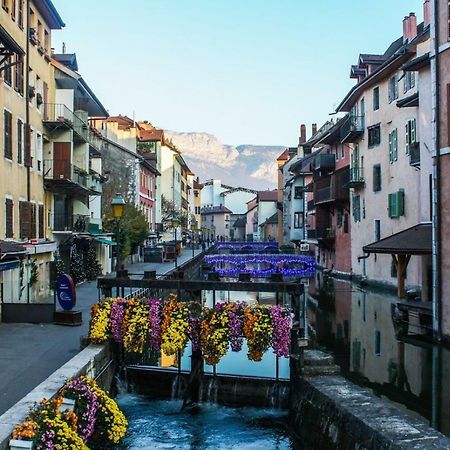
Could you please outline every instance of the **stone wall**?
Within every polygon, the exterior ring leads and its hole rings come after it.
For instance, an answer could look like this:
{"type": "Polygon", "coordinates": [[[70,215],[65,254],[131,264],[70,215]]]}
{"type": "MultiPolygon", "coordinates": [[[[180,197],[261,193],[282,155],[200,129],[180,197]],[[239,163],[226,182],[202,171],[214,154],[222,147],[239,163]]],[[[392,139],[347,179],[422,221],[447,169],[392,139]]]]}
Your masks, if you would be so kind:
{"type": "Polygon", "coordinates": [[[374,396],[368,391],[353,384],[339,376],[322,376],[320,377],[300,379],[294,389],[291,388],[290,411],[290,423],[294,432],[308,448],[324,450],[345,449],[369,450],[376,449],[442,449],[450,449],[450,439],[430,427],[424,422],[402,411],[394,405],[374,396]]]}
{"type": "Polygon", "coordinates": [[[0,416],[0,450],[5,450],[9,449],[9,442],[10,436],[15,426],[23,421],[27,416],[31,406],[45,398],[48,399],[52,398],[63,385],[67,379],[81,375],[86,375],[97,380],[97,381],[102,388],[109,391],[114,377],[115,369],[108,346],[96,345],[91,344],[69,361],[51,375],[6,412],[0,416]]]}

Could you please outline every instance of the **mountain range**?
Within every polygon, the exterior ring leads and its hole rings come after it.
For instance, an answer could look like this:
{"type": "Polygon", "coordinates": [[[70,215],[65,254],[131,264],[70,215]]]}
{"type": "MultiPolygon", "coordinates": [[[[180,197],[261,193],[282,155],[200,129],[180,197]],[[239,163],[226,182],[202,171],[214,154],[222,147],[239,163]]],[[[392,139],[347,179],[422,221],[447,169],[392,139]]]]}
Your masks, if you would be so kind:
{"type": "Polygon", "coordinates": [[[164,130],[165,136],[171,140],[181,152],[192,171],[203,181],[213,178],[219,179],[225,184],[261,190],[273,189],[277,182],[277,166],[276,159],[286,147],[280,146],[248,145],[233,146],[224,144],[214,135],[201,132],[179,132],[164,130]]]}

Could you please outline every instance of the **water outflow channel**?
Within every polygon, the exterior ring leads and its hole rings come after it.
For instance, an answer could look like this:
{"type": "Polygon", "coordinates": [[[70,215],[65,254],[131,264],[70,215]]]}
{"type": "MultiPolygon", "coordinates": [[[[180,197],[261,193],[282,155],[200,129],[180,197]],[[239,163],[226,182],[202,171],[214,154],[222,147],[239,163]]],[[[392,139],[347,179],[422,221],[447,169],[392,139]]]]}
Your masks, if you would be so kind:
{"type": "Polygon", "coordinates": [[[311,283],[310,289],[308,317],[313,338],[318,345],[334,354],[337,363],[341,367],[342,375],[359,385],[371,388],[376,395],[394,402],[448,436],[450,436],[450,411],[448,407],[450,400],[450,390],[447,385],[450,374],[450,350],[431,345],[414,345],[397,340],[391,317],[391,304],[399,301],[396,296],[388,292],[359,286],[350,282],[330,278],[326,284],[318,272],[315,283],[311,283]]]}

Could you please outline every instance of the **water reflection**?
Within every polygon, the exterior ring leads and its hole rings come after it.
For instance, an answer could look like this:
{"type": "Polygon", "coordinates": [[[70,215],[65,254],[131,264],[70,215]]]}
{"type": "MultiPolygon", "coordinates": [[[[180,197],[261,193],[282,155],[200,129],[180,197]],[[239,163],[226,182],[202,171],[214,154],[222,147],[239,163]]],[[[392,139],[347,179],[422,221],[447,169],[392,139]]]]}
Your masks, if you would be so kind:
{"type": "Polygon", "coordinates": [[[370,387],[378,396],[383,396],[405,407],[413,414],[418,414],[445,434],[450,435],[450,413],[446,407],[449,403],[450,390],[442,388],[442,382],[450,373],[450,351],[429,345],[425,347],[397,341],[391,317],[391,304],[398,301],[397,297],[388,292],[360,287],[347,281],[329,279],[324,281],[320,273],[315,282],[310,285],[309,308],[310,324],[317,343],[333,352],[344,376],[359,384],[370,387]]]}

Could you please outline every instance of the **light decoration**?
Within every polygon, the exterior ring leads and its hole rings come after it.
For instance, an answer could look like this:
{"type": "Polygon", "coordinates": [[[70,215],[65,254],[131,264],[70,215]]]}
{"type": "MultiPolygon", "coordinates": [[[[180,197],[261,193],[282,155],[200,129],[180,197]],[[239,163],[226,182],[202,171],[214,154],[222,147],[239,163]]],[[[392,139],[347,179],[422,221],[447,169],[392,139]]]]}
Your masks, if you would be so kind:
{"type": "Polygon", "coordinates": [[[211,266],[220,276],[233,278],[238,277],[242,273],[249,273],[251,277],[260,278],[265,278],[277,273],[281,274],[285,277],[299,277],[306,278],[315,276],[316,266],[314,257],[302,255],[282,254],[222,254],[218,255],[206,255],[204,261],[211,266]]]}
{"type": "Polygon", "coordinates": [[[261,250],[278,249],[279,247],[278,242],[244,242],[235,241],[231,242],[220,242],[216,243],[216,249],[219,250],[227,249],[228,250],[257,250],[255,251],[261,250]]]}

